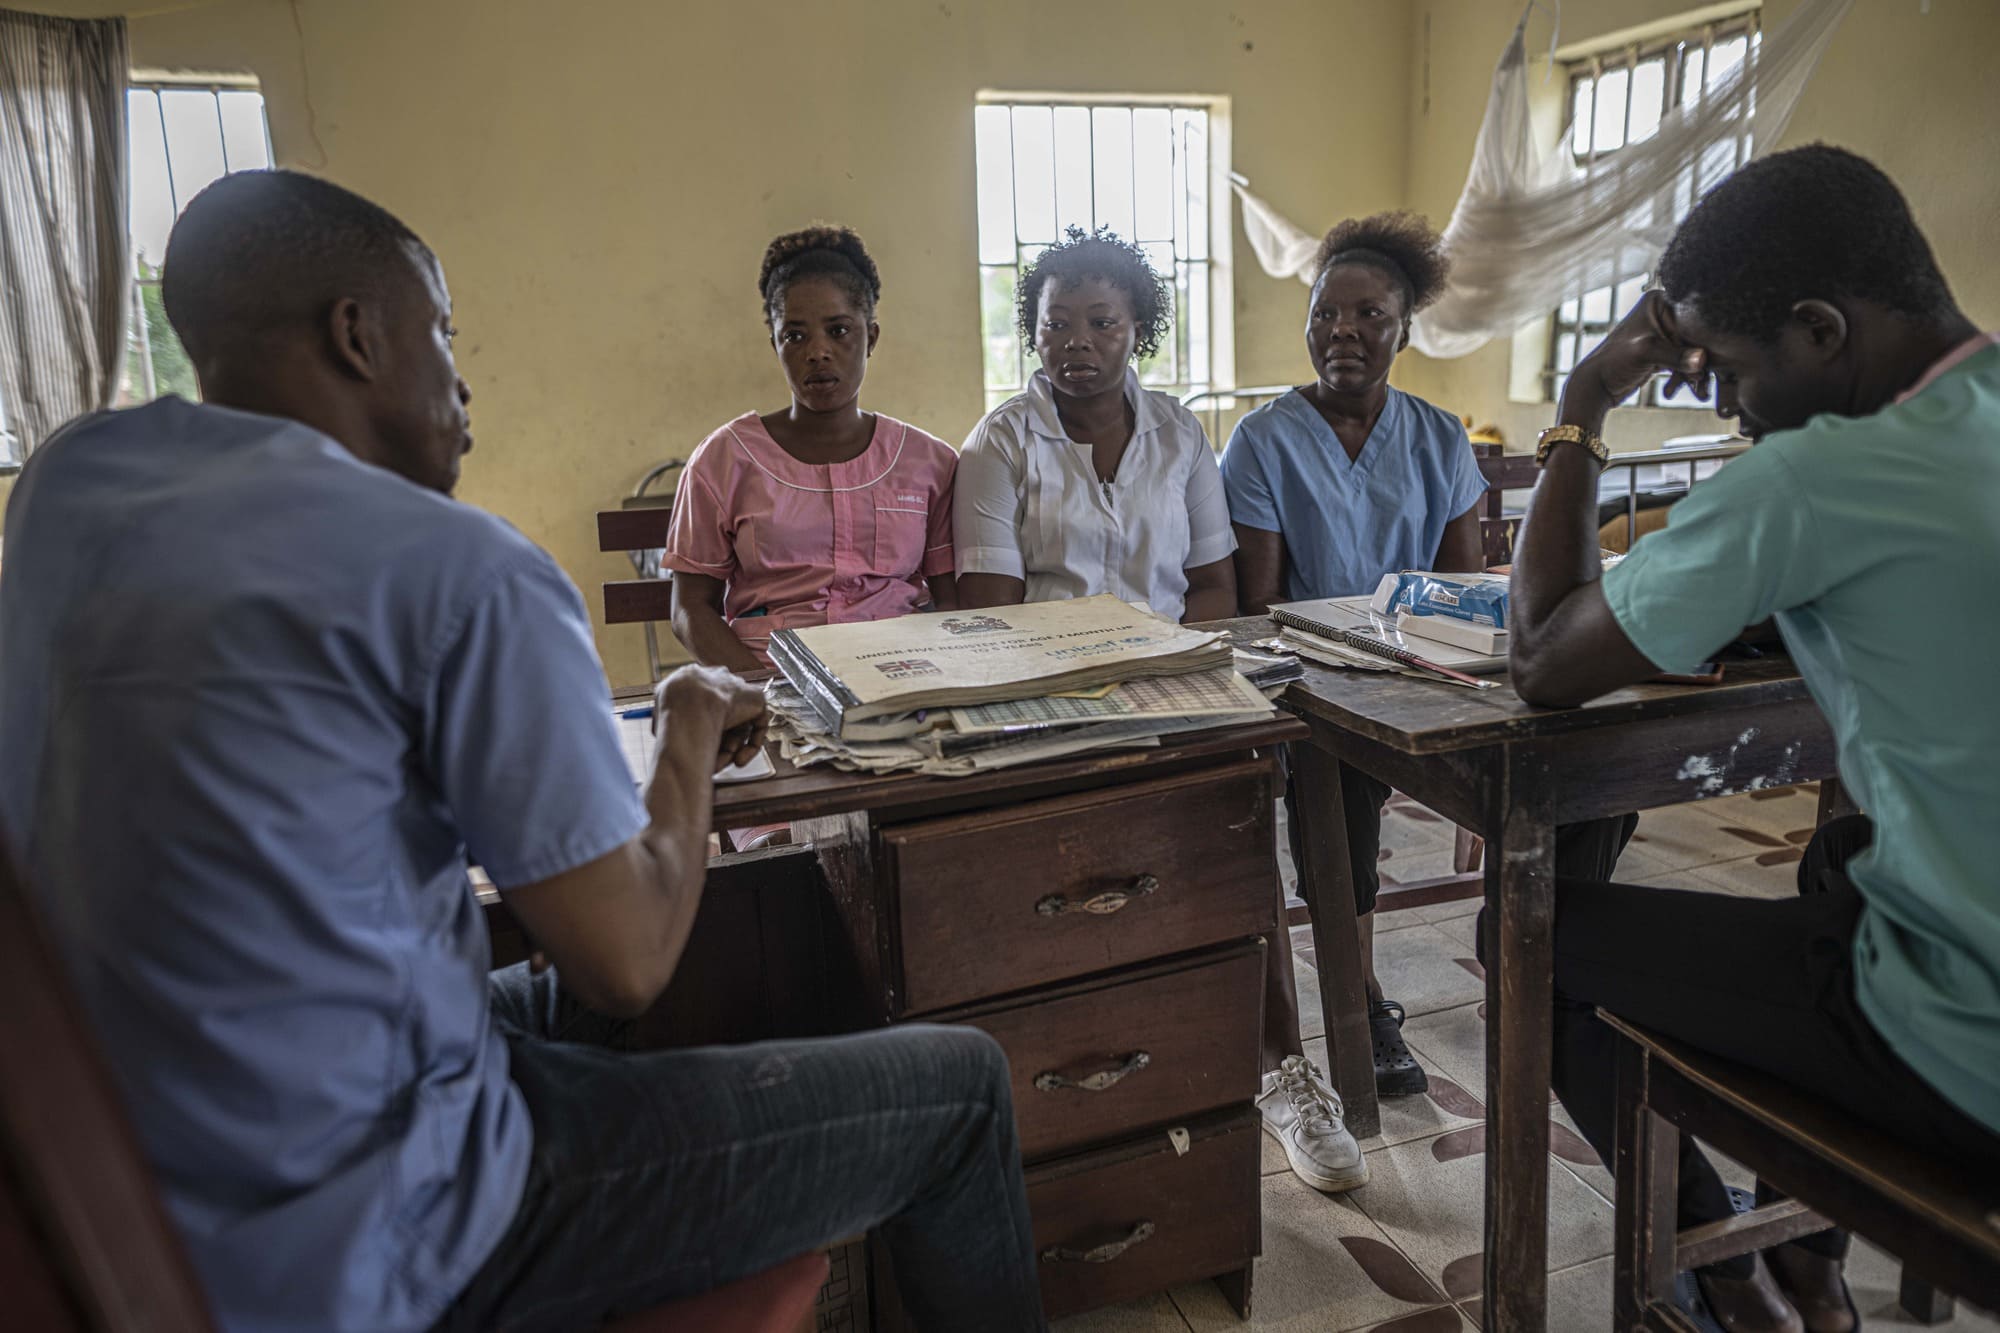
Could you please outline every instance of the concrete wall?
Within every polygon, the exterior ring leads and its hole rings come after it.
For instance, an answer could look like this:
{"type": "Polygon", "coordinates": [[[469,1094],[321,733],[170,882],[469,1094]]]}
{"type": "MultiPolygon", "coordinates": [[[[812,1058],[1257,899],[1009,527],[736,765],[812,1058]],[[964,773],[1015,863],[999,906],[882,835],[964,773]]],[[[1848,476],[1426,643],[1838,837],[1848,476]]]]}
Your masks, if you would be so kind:
{"type": "MultiPolygon", "coordinates": [[[[432,241],[448,266],[480,444],[466,469],[463,498],[502,513],[551,550],[588,594],[629,567],[595,551],[591,519],[659,458],[682,454],[724,418],[783,405],[784,386],[759,324],[753,277],[769,236],[819,218],[852,224],[866,237],[884,269],[883,336],[864,401],[956,440],[981,411],[972,114],[980,89],[1229,96],[1235,165],[1278,209],[1310,229],[1381,207],[1413,206],[1443,224],[1461,186],[1496,59],[1520,11],[1505,0],[1013,0],[742,0],[726,5],[615,0],[232,0],[143,11],[131,18],[134,61],[143,68],[253,72],[263,84],[279,161],[328,175],[389,205],[432,241]]],[[[2000,44],[2000,2],[1857,0],[1797,111],[1785,142],[1829,139],[1872,156],[1903,184],[1970,314],[2000,323],[2000,269],[1984,261],[2000,214],[2000,109],[1988,68],[2000,44]]],[[[1257,269],[1236,229],[1236,375],[1239,385],[1302,381],[1305,289],[1257,269]]],[[[1552,416],[1548,407],[1508,401],[1509,348],[1501,344],[1452,363],[1405,355],[1396,382],[1453,410],[1501,423],[1519,448],[1552,416]]],[[[1674,0],[1571,0],[1562,7],[1565,47],[1689,12],[1674,0]]],[[[1614,442],[1627,449],[1715,426],[1705,412],[1623,411],[1614,442]]],[[[643,675],[639,629],[624,625],[599,636],[614,681],[643,675]]],[[[74,14],[119,12],[116,0],[44,0],[39,7],[74,14]]],[[[1531,19],[1529,50],[1548,51],[1548,18],[1531,19]]],[[[1767,32],[1802,0],[1770,0],[1767,32]]],[[[1562,81],[1539,82],[1538,96],[1559,100],[1562,81]]]]}
{"type": "MultiPolygon", "coordinates": [[[[785,404],[785,386],[760,324],[754,276],[769,236],[820,218],[847,223],[864,235],[884,271],[883,335],[863,401],[957,441],[982,412],[972,114],[980,89],[1229,96],[1237,171],[1283,183],[1276,201],[1309,217],[1393,207],[1402,197],[1410,23],[1399,6],[1356,0],[1094,0],[1086,5],[1039,0],[833,0],[808,6],[756,0],[720,5],[622,0],[301,0],[296,28],[290,4],[242,0],[132,19],[133,59],[141,67],[253,71],[263,83],[278,160],[325,174],[392,207],[432,243],[448,268],[480,445],[467,464],[461,496],[503,514],[552,551],[593,600],[595,583],[630,572],[622,557],[596,554],[591,513],[614,502],[653,461],[684,453],[724,419],[785,404]],[[1340,97],[1329,96],[1329,52],[1339,52],[1340,97]],[[1324,157],[1336,169],[1300,173],[1297,164],[1324,157]]],[[[1297,287],[1264,277],[1245,250],[1236,257],[1237,376],[1244,383],[1296,377],[1297,287]]],[[[643,677],[639,628],[623,625],[599,636],[614,682],[643,677]]]]}

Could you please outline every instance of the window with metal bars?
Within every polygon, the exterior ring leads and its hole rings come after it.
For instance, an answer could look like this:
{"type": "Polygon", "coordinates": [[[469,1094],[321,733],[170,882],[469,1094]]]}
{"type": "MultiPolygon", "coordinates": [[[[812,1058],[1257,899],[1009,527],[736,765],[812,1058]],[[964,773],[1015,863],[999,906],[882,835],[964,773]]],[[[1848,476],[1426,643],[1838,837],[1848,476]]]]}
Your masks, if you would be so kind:
{"type": "Polygon", "coordinates": [[[166,318],[160,295],[160,268],[173,223],[191,199],[211,182],[230,172],[271,166],[272,158],[264,100],[253,85],[160,83],[139,83],[128,88],[129,210],[134,280],[121,404],[141,403],[171,392],[192,400],[198,396],[192,366],[166,318]]]}
{"type": "MultiPolygon", "coordinates": [[[[1761,39],[1759,15],[1755,10],[1673,36],[1580,59],[1568,65],[1571,117],[1567,146],[1578,165],[1604,162],[1628,146],[1652,138],[1669,109],[1696,105],[1706,92],[1755,52],[1761,39]]],[[[1563,301],[1555,312],[1544,375],[1551,402],[1559,399],[1571,369],[1641,297],[1652,275],[1642,272],[1628,276],[1614,274],[1614,282],[1563,301]]],[[[1747,125],[1741,133],[1713,144],[1691,171],[1683,175],[1668,198],[1674,214],[1659,223],[1677,222],[1710,187],[1748,160],[1752,146],[1747,125]]],[[[1640,391],[1639,405],[1706,407],[1686,389],[1664,394],[1657,378],[1640,391]]]]}
{"type": "Polygon", "coordinates": [[[1173,329],[1156,354],[1138,365],[1141,381],[1180,396],[1228,383],[1226,339],[1218,336],[1218,313],[1230,310],[1228,266],[1214,259],[1216,182],[1227,180],[1226,147],[1213,122],[1219,105],[1212,99],[1144,103],[996,95],[982,100],[974,111],[984,383],[988,410],[1021,390],[1038,362],[1016,333],[1014,295],[1019,272],[1070,226],[1105,227],[1138,244],[1174,290],[1173,329]]]}

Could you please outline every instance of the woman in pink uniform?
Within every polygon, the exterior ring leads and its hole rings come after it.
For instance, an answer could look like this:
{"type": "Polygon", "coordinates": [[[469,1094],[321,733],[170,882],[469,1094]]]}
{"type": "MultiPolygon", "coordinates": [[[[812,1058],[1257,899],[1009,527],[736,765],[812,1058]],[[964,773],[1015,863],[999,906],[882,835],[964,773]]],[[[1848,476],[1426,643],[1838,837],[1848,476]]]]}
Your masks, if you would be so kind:
{"type": "Polygon", "coordinates": [[[880,329],[874,318],[880,275],[857,234],[845,228],[815,227],[774,239],[765,253],[759,283],[770,338],[791,389],[789,406],[768,414],[747,413],[716,430],[696,450],[680,477],[663,564],[673,572],[673,629],[696,660],[748,673],[768,670],[768,638],[776,629],[890,618],[917,611],[956,608],[951,509],[956,453],[942,440],[886,415],[862,410],[857,399],[880,329]]]}

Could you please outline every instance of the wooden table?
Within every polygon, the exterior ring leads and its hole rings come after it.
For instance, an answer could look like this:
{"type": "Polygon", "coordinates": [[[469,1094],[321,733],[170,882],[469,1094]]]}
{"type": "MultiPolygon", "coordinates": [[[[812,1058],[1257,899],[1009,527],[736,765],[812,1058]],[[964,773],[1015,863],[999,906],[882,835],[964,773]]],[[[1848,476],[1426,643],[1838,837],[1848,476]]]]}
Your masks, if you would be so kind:
{"type": "MultiPolygon", "coordinates": [[[[1357,1138],[1380,1131],[1362,973],[1333,960],[1359,957],[1346,834],[1342,821],[1307,814],[1340,809],[1338,760],[1351,764],[1486,839],[1487,963],[1487,1099],[1484,1308],[1485,1327],[1516,1332],[1544,1328],[1552,981],[1554,829],[1560,824],[1834,776],[1835,746],[1830,731],[1788,659],[1728,663],[1726,683],[1715,686],[1644,685],[1623,689],[1575,710],[1539,710],[1524,703],[1508,688],[1484,691],[1397,675],[1311,667],[1280,703],[1310,725],[1310,745],[1294,746],[1294,769],[1305,836],[1300,891],[1310,905],[1331,1071],[1357,1138]]],[[[1232,631],[1253,639],[1273,632],[1268,620],[1229,621],[1232,631]]]]}

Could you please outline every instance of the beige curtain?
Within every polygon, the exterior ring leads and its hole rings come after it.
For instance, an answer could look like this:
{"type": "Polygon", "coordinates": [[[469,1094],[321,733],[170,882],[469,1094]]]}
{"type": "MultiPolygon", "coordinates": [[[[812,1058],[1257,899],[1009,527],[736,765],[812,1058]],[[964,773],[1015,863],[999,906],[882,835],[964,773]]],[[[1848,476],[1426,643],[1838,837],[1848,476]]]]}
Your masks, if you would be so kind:
{"type": "Polygon", "coordinates": [[[126,99],[129,63],[125,20],[67,20],[0,10],[0,409],[17,455],[23,455],[74,415],[109,406],[118,390],[129,306],[126,99]]]}

